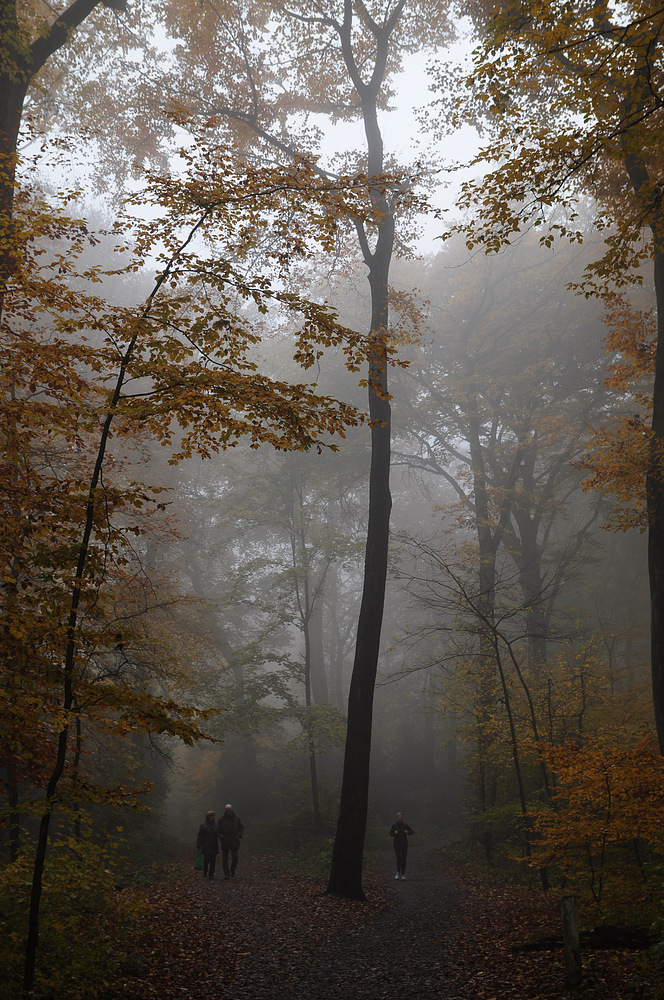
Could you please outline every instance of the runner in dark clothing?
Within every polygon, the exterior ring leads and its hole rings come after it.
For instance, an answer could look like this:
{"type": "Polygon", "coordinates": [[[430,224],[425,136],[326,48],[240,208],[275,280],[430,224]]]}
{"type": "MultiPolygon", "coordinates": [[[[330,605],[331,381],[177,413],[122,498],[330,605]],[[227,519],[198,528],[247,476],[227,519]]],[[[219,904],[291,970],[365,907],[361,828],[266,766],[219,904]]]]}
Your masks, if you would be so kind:
{"type": "Polygon", "coordinates": [[[395,879],[405,879],[405,872],[408,847],[407,837],[414,834],[414,830],[403,820],[403,814],[400,812],[396,814],[396,821],[392,826],[390,830],[390,835],[393,839],[394,848],[396,856],[396,865],[397,869],[395,879]]]}

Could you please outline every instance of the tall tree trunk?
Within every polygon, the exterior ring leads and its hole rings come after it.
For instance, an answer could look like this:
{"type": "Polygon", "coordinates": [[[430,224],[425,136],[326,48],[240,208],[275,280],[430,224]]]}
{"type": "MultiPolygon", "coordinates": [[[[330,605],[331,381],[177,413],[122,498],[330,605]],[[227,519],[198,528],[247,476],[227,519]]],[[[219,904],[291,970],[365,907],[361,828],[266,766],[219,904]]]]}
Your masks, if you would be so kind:
{"type": "Polygon", "coordinates": [[[344,708],[343,685],[343,668],[345,657],[346,644],[350,642],[350,627],[342,629],[339,619],[338,599],[339,595],[339,574],[338,567],[333,565],[328,586],[330,622],[332,636],[330,658],[330,687],[332,703],[340,710],[344,708]]]}
{"type": "MultiPolygon", "coordinates": [[[[380,216],[375,246],[372,251],[364,224],[356,222],[358,240],[367,267],[371,296],[369,387],[369,410],[371,429],[371,458],[369,482],[369,509],[362,598],[357,630],[354,662],[349,693],[347,730],[340,804],[327,892],[347,898],[365,899],[362,883],[362,866],[368,806],[370,756],[374,694],[381,635],[386,584],[391,503],[390,480],[391,419],[387,376],[388,358],[387,345],[389,312],[388,283],[395,233],[394,208],[382,182],[377,181],[371,192],[372,201],[380,216]]],[[[378,121],[378,101],[386,70],[391,35],[401,16],[405,1],[397,3],[389,18],[381,25],[371,22],[376,44],[374,70],[368,85],[363,82],[352,48],[353,3],[345,0],[343,24],[337,26],[348,73],[360,98],[367,145],[367,171],[370,182],[385,173],[383,141],[378,121]]]]}
{"type": "Polygon", "coordinates": [[[329,703],[329,694],[325,660],[323,633],[323,600],[322,587],[319,583],[314,589],[314,598],[309,619],[309,631],[311,647],[311,685],[313,702],[317,705],[325,705],[329,703]]]}
{"type": "Polygon", "coordinates": [[[479,621],[479,652],[475,659],[479,680],[477,688],[479,694],[476,709],[478,727],[479,785],[479,797],[481,817],[481,837],[487,862],[492,865],[494,851],[493,816],[498,790],[498,774],[495,761],[496,658],[493,639],[496,592],[496,554],[502,538],[501,526],[492,524],[484,451],[482,446],[477,392],[473,386],[474,373],[468,364],[465,371],[471,386],[467,403],[468,418],[468,437],[473,483],[475,529],[477,537],[478,564],[477,568],[478,592],[476,611],[479,621]]]}
{"type": "MultiPolygon", "coordinates": [[[[646,162],[641,154],[630,149],[625,138],[625,166],[631,183],[652,233],[653,241],[653,262],[657,315],[657,343],[653,392],[652,433],[649,448],[646,487],[648,522],[648,568],[650,592],[651,627],[651,678],[654,715],[660,751],[664,756],[664,214],[661,210],[659,186],[653,184],[646,162]]],[[[640,69],[646,95],[649,82],[647,64],[640,69]]]]}
{"type": "Polygon", "coordinates": [[[652,438],[650,444],[647,484],[648,533],[648,563],[651,611],[651,668],[653,704],[660,751],[664,755],[664,243],[655,235],[656,247],[654,265],[658,326],[655,377],[653,390],[652,438]]]}
{"type": "MultiPolygon", "coordinates": [[[[305,577],[304,582],[304,612],[298,595],[298,601],[302,615],[305,644],[305,662],[304,666],[305,688],[305,704],[307,709],[306,728],[314,826],[316,836],[320,838],[322,831],[322,821],[320,806],[315,736],[310,711],[312,707],[312,647],[310,626],[312,609],[309,582],[309,575],[310,569],[306,558],[304,564],[305,577]]],[[[301,536],[301,543],[305,552],[304,540],[301,536]]]]}
{"type": "Polygon", "coordinates": [[[362,865],[368,806],[369,774],[373,702],[382,624],[386,579],[391,498],[389,486],[390,444],[390,406],[385,394],[387,390],[385,350],[378,340],[371,372],[370,405],[372,444],[370,476],[369,510],[362,600],[358,624],[355,654],[348,701],[348,720],[340,805],[327,892],[348,898],[365,899],[362,883],[362,865]]]}

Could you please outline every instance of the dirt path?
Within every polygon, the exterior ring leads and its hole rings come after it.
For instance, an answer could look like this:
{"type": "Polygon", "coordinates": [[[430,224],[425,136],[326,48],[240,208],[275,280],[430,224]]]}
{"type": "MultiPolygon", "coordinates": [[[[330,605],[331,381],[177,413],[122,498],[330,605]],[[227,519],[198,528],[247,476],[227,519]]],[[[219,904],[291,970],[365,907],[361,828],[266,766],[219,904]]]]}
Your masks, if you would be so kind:
{"type": "Polygon", "coordinates": [[[324,881],[278,874],[267,861],[244,854],[235,880],[204,881],[200,874],[187,871],[171,882],[155,887],[149,898],[158,916],[141,941],[137,972],[116,981],[109,997],[232,997],[236,1000],[255,1000],[288,994],[289,1000],[373,1000],[394,995],[395,989],[416,1000],[458,1000],[443,958],[448,919],[455,906],[455,890],[442,871],[436,852],[411,852],[407,881],[394,881],[393,852],[376,855],[365,885],[370,901],[363,904],[324,896],[324,881]]]}
{"type": "MultiPolygon", "coordinates": [[[[108,994],[109,1000],[187,998],[254,1000],[379,1000],[399,994],[410,1000],[556,1000],[564,996],[561,954],[556,952],[514,953],[510,945],[557,931],[557,900],[530,890],[504,887],[451,870],[443,852],[418,846],[410,852],[406,881],[395,881],[392,851],[375,854],[365,884],[369,902],[359,903],[324,896],[324,880],[279,874],[268,860],[244,854],[235,880],[209,882],[183,864],[172,881],[155,886],[149,896],[153,916],[137,944],[135,966],[122,970],[108,994]]],[[[655,996],[638,965],[639,956],[608,953],[588,958],[582,995],[585,1000],[649,1000],[655,996]]]]}

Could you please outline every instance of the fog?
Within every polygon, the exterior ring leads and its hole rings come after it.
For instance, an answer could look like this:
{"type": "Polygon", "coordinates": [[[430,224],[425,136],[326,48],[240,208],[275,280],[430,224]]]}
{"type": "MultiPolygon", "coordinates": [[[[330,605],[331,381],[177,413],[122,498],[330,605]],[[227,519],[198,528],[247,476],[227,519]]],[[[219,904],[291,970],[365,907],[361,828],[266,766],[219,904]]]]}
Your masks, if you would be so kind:
{"type": "MultiPolygon", "coordinates": [[[[626,182],[600,170],[541,194],[520,173],[497,210],[495,186],[478,195],[483,172],[510,164],[500,94],[482,122],[471,80],[468,111],[459,111],[471,24],[437,6],[435,19],[401,4],[381,28],[369,18],[296,16],[204,5],[142,25],[138,13],[115,19],[101,60],[81,59],[95,47],[94,23],[82,26],[72,60],[50,63],[29,101],[43,149],[17,106],[15,143],[25,148],[6,213],[19,235],[7,252],[0,291],[8,365],[3,398],[7,704],[17,704],[3,758],[8,774],[7,854],[15,860],[22,839],[47,841],[49,826],[80,841],[82,822],[113,847],[126,860],[192,844],[205,812],[232,802],[255,849],[328,856],[344,797],[342,780],[353,680],[373,691],[372,652],[379,649],[373,708],[359,728],[370,745],[368,846],[382,847],[396,811],[403,812],[424,842],[482,851],[488,861],[529,852],[527,816],[552,794],[543,747],[652,726],[644,489],[656,301],[639,222],[628,250],[614,251],[625,231],[605,210],[626,182]],[[469,167],[483,134],[501,145],[469,167]],[[68,790],[61,813],[51,806],[61,782],[68,790]],[[78,160],[69,125],[87,139],[78,160]],[[72,171],[82,190],[59,190],[72,171]]],[[[540,109],[529,83],[521,97],[536,119],[540,109]]]]}
{"type": "MultiPolygon", "coordinates": [[[[497,258],[473,257],[454,244],[437,256],[396,267],[394,286],[415,289],[426,320],[415,341],[402,347],[409,366],[390,375],[394,421],[391,549],[385,621],[374,711],[369,827],[370,844],[382,845],[396,810],[404,812],[425,841],[446,844],[476,836],[483,789],[478,785],[474,664],[480,656],[478,590],[481,559],[494,558],[493,618],[508,665],[506,679],[519,735],[526,740],[535,721],[540,738],[567,738],[607,712],[647,720],[647,590],[644,575],[644,538],[637,531],[615,534],[604,529],[613,507],[611,499],[583,488],[587,472],[579,467],[596,428],[632,405],[602,384],[609,360],[600,308],[564,288],[579,275],[590,250],[543,248],[527,233],[514,249],[497,258]],[[487,538],[478,540],[478,472],[484,473],[487,502],[487,538]]],[[[166,489],[167,523],[142,537],[139,555],[159,593],[167,593],[168,631],[185,655],[176,692],[183,701],[216,711],[204,727],[217,742],[168,747],[171,758],[156,807],[169,834],[189,844],[206,810],[231,801],[244,820],[249,842],[296,852],[334,832],[343,757],[344,721],[360,598],[367,503],[368,431],[362,427],[350,431],[337,453],[284,454],[241,448],[168,467],[168,453],[152,446],[140,477],[166,489]]],[[[504,746],[504,697],[497,693],[491,721],[497,737],[491,793],[497,840],[513,838],[514,779],[504,746]]],[[[320,364],[320,388],[361,403],[361,394],[329,351],[320,364]]],[[[364,277],[360,270],[335,286],[335,304],[344,317],[357,317],[364,277]]],[[[287,366],[287,337],[262,342],[263,357],[276,372],[287,366]]],[[[541,792],[535,769],[526,777],[535,800],[541,792]]]]}

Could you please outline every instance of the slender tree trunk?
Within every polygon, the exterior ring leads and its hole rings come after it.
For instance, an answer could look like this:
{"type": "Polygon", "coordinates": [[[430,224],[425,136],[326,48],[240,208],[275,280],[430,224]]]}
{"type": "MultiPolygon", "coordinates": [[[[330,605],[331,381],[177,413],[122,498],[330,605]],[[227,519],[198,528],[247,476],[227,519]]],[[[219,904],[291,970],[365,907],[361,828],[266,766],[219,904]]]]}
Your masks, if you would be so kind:
{"type": "Polygon", "coordinates": [[[140,333],[151,311],[154,300],[162,286],[169,278],[175,262],[196,236],[212,210],[207,207],[157,279],[144,307],[136,320],[120,363],[115,385],[109,394],[105,420],[100,431],[99,443],[90,481],[82,534],[79,546],[74,580],[71,592],[66,634],[67,638],[62,668],[62,695],[61,706],[63,723],[58,735],[56,756],[47,786],[38,836],[31,888],[25,958],[23,992],[24,999],[30,997],[34,986],[39,935],[39,916],[45,863],[55,796],[65,769],[75,692],[74,687],[78,653],[79,606],[85,590],[85,577],[97,510],[100,502],[98,492],[113,421],[117,413],[129,365],[133,358],[140,333]]]}
{"type": "MultiPolygon", "coordinates": [[[[82,751],[82,731],[80,711],[77,711],[75,722],[75,746],[73,760],[73,784],[75,788],[79,785],[80,779],[80,763],[82,751]]],[[[74,813],[74,835],[76,842],[80,844],[82,835],[80,805],[79,801],[75,800],[72,805],[74,813]]]]}
{"type": "Polygon", "coordinates": [[[303,623],[305,643],[305,703],[307,711],[306,723],[307,741],[314,826],[316,836],[320,838],[322,831],[322,821],[320,807],[315,739],[311,718],[309,713],[312,707],[312,647],[310,629],[311,611],[310,607],[309,578],[309,568],[308,563],[305,559],[304,605],[307,610],[303,617],[303,623]]]}
{"type": "Polygon", "coordinates": [[[332,702],[341,711],[345,706],[343,694],[343,670],[346,646],[350,634],[347,628],[342,629],[339,619],[339,568],[334,565],[328,586],[331,635],[332,633],[330,659],[330,686],[332,702]]]}
{"type": "MultiPolygon", "coordinates": [[[[482,447],[478,411],[477,394],[471,389],[467,404],[469,414],[468,429],[468,441],[471,461],[478,560],[477,572],[478,584],[477,610],[480,622],[479,630],[479,652],[475,660],[479,677],[477,706],[479,771],[479,798],[481,814],[481,836],[487,862],[493,864],[494,841],[492,812],[496,804],[498,781],[494,750],[495,746],[496,660],[493,639],[495,609],[496,555],[501,538],[500,526],[492,527],[484,451],[482,447]]],[[[465,372],[472,388],[473,372],[468,364],[465,372]]]]}
{"type": "MultiPolygon", "coordinates": [[[[390,482],[391,416],[387,376],[388,358],[387,345],[389,310],[388,283],[395,233],[394,208],[381,180],[371,190],[372,203],[380,214],[375,247],[371,249],[364,225],[356,221],[358,240],[367,267],[371,296],[369,387],[369,411],[371,427],[371,460],[369,480],[369,508],[362,597],[349,695],[347,730],[340,804],[327,892],[347,898],[365,899],[362,883],[362,866],[368,806],[370,756],[374,692],[380,646],[387,573],[391,503],[390,482]]],[[[398,2],[389,18],[381,25],[371,22],[376,44],[374,70],[369,83],[364,83],[352,50],[353,2],[344,0],[344,23],[337,26],[347,69],[360,98],[367,145],[367,171],[370,182],[385,172],[383,140],[378,121],[378,101],[386,70],[391,35],[401,16],[405,1],[398,2]]]]}
{"type": "MultiPolygon", "coordinates": [[[[520,683],[528,704],[528,709],[533,737],[537,745],[540,741],[539,729],[534,702],[527,682],[514,651],[513,647],[511,643],[506,642],[510,658],[520,683]]],[[[541,776],[542,774],[542,786],[546,793],[548,801],[551,797],[550,783],[545,760],[538,749],[537,752],[541,776]]]]}
{"type": "Polygon", "coordinates": [[[654,269],[658,322],[658,330],[655,375],[653,395],[652,435],[650,446],[647,480],[648,536],[648,563],[651,611],[651,669],[653,704],[660,751],[664,755],[664,245],[656,239],[657,247],[654,262],[654,269]]]}
{"type": "Polygon", "coordinates": [[[312,700],[317,705],[326,705],[330,702],[326,668],[323,632],[323,600],[322,587],[319,583],[314,589],[315,595],[309,618],[309,629],[311,648],[311,674],[312,700]]]}
{"type": "Polygon", "coordinates": [[[9,857],[12,862],[17,860],[21,851],[20,826],[19,797],[18,775],[16,767],[13,761],[10,761],[7,766],[7,785],[9,809],[9,857]]]}
{"type": "Polygon", "coordinates": [[[646,489],[648,520],[648,565],[651,619],[651,680],[654,715],[660,751],[664,756],[664,217],[657,207],[658,192],[653,192],[651,179],[643,159],[637,154],[626,152],[625,166],[635,192],[647,213],[654,243],[653,261],[657,316],[657,344],[653,390],[652,434],[649,447],[646,489]]]}
{"type": "Polygon", "coordinates": [[[529,858],[531,857],[531,849],[527,802],[524,782],[519,753],[519,747],[511,698],[500,653],[498,636],[494,634],[493,638],[496,664],[498,669],[510,734],[510,743],[521,808],[525,855],[529,858]]]}
{"type": "Polygon", "coordinates": [[[39,931],[39,917],[46,855],[55,796],[65,769],[74,696],[74,678],[77,656],[77,633],[79,605],[84,589],[84,577],[98,501],[97,488],[102,471],[111,425],[119,399],[125,376],[126,366],[133,351],[137,333],[127,349],[110,403],[103,427],[89,490],[84,529],[79,549],[74,584],[72,589],[67,632],[67,641],[62,674],[62,699],[61,703],[63,723],[58,736],[56,758],[48,783],[38,835],[31,890],[25,958],[23,994],[26,998],[30,996],[34,987],[39,931]]]}
{"type": "Polygon", "coordinates": [[[389,486],[390,442],[390,406],[386,395],[386,359],[384,350],[378,341],[372,363],[370,397],[370,412],[372,423],[372,453],[370,475],[369,518],[365,556],[364,580],[348,706],[348,721],[340,806],[327,892],[348,898],[365,899],[362,883],[362,865],[368,806],[369,774],[373,702],[382,624],[386,579],[391,498],[389,486]]]}
{"type": "MultiPolygon", "coordinates": [[[[653,182],[643,150],[634,147],[630,133],[626,129],[622,137],[624,165],[644,218],[652,233],[654,278],[657,314],[657,343],[653,392],[652,433],[649,449],[646,484],[648,523],[648,564],[651,618],[651,677],[654,714],[660,751],[664,756],[664,213],[661,209],[661,185],[653,182]]],[[[659,43],[659,39],[648,37],[643,39],[643,47],[634,74],[633,86],[626,89],[623,110],[624,121],[636,120],[649,105],[652,92],[651,69],[659,43]]]]}

